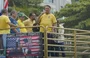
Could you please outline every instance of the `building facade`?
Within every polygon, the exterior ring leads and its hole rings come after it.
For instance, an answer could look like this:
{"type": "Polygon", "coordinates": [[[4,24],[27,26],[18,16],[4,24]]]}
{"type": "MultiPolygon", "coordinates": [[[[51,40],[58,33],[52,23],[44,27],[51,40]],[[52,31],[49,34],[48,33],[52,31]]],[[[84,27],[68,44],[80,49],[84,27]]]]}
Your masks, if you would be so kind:
{"type": "Polygon", "coordinates": [[[50,5],[52,7],[52,11],[58,11],[62,8],[67,4],[71,4],[71,0],[44,0],[42,4],[40,4],[44,6],[45,5],[50,5]]]}

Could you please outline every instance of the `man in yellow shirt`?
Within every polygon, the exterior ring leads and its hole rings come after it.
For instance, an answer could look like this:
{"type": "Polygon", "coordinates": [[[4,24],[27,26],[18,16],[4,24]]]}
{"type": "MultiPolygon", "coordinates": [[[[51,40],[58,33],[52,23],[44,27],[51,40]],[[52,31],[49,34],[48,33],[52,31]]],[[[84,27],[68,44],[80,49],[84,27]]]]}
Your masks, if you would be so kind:
{"type": "MultiPolygon", "coordinates": [[[[24,25],[28,27],[32,27],[33,25],[34,23],[35,25],[35,20],[36,16],[35,13],[31,13],[30,12],[29,17],[28,19],[24,21],[24,25]]],[[[28,32],[33,32],[32,28],[26,28],[28,32]]]]}
{"type": "MultiPolygon", "coordinates": [[[[55,17],[51,12],[50,14],[51,7],[48,5],[46,5],[45,8],[45,13],[42,14],[39,18],[39,23],[41,26],[48,27],[55,26],[57,22],[56,18],[55,17]]],[[[47,28],[49,29],[46,31],[51,32],[54,30],[52,28],[47,28]]],[[[44,32],[44,29],[42,28],[40,28],[40,32],[44,32]]]]}
{"type": "MultiPolygon", "coordinates": [[[[51,12],[50,14],[51,7],[48,5],[46,5],[45,8],[45,12],[40,15],[37,22],[38,24],[39,22],[40,26],[49,27],[56,26],[57,21],[55,17],[51,12]]],[[[49,28],[48,27],[47,32],[53,32],[55,30],[53,28],[49,28]]],[[[53,44],[56,43],[52,40],[48,40],[48,44],[53,44]]],[[[44,36],[44,29],[42,28],[40,28],[40,32],[42,32],[42,36],[44,36]]],[[[50,52],[49,51],[48,56],[52,55],[50,56],[55,56],[55,53],[52,53],[50,52]]],[[[47,36],[49,38],[53,38],[53,35],[48,33],[47,36]]],[[[54,50],[54,47],[49,46],[48,49],[50,50],[54,50]]]]}
{"type": "Polygon", "coordinates": [[[18,27],[17,26],[11,23],[8,16],[8,11],[5,9],[4,9],[1,11],[2,15],[0,17],[0,29],[3,29],[1,30],[0,30],[0,34],[9,34],[10,32],[10,28],[9,30],[10,26],[14,27],[18,27]]]}
{"type": "MultiPolygon", "coordinates": [[[[24,14],[20,12],[19,14],[19,18],[17,22],[18,22],[19,27],[25,27],[24,23],[23,22],[25,18],[24,14]]],[[[27,32],[26,28],[20,28],[20,33],[27,33],[27,32]]]]}

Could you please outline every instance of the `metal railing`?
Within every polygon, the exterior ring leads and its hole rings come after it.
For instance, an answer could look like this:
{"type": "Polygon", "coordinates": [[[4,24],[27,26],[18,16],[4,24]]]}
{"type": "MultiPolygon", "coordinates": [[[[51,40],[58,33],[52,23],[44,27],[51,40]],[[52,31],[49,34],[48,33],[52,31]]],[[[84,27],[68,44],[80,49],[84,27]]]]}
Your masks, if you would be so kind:
{"type": "Polygon", "coordinates": [[[46,43],[45,49],[46,49],[49,51],[46,51],[45,57],[46,56],[45,58],[53,58],[53,57],[52,56],[48,56],[48,52],[56,53],[60,53],[59,54],[60,56],[58,57],[55,56],[54,58],[59,58],[61,58],[59,57],[64,58],[79,58],[81,56],[85,55],[89,55],[90,53],[90,45],[89,47],[90,41],[89,42],[90,38],[89,34],[90,36],[90,31],[86,30],[81,30],[77,29],[65,28],[53,27],[49,27],[45,29],[52,28],[57,29],[58,31],[58,32],[48,32],[46,31],[47,34],[45,35],[49,34],[47,33],[53,34],[54,37],[52,38],[48,38],[46,35],[45,40],[46,38],[45,45],[46,43]],[[55,47],[53,51],[51,50],[48,50],[48,45],[49,46],[56,47],[64,47],[64,51],[57,50],[56,52],[55,47]],[[56,42],[54,43],[59,43],[57,41],[63,42],[66,44],[62,45],[52,44],[48,44],[48,40],[52,40],[56,42]],[[60,54],[62,53],[65,53],[66,54],[65,57],[62,57],[61,56],[60,54]],[[62,30],[63,28],[64,32],[63,34],[59,32],[59,29],[60,30],[62,30]],[[59,36],[64,36],[64,40],[61,40],[63,39],[59,36]],[[70,55],[72,56],[69,56],[70,55]]]}
{"type": "MultiPolygon", "coordinates": [[[[85,55],[89,55],[90,54],[89,50],[90,52],[90,44],[89,46],[90,42],[90,38],[89,34],[90,36],[90,31],[86,30],[82,30],[76,29],[67,28],[53,27],[49,27],[46,28],[42,26],[35,26],[31,27],[17,27],[20,28],[29,28],[38,27],[42,27],[44,30],[44,51],[43,49],[44,53],[44,58],[60,58],[61,57],[62,58],[79,58],[79,56],[85,55]],[[57,30],[58,30],[57,32],[47,32],[47,29],[49,28],[53,28],[57,30]],[[58,57],[56,56],[53,57],[52,55],[49,55],[49,53],[55,53],[53,54],[58,53],[59,53],[59,57],[58,57]],[[64,50],[65,51],[56,50],[56,48],[61,48],[61,46],[64,50]],[[52,44],[49,43],[48,45],[48,42],[49,40],[54,41],[54,44],[50,43],[52,44]],[[64,45],[61,45],[57,44],[59,41],[64,43],[64,45]],[[59,30],[63,30],[64,30],[64,33],[63,34],[59,32],[59,30]],[[53,50],[48,50],[48,47],[53,47],[53,50]],[[46,35],[51,34],[52,34],[53,38],[52,36],[51,38],[46,35]],[[60,38],[61,35],[64,36],[64,40],[62,40],[61,36],[60,38]],[[65,55],[65,57],[62,57],[61,54],[64,53],[65,55]]],[[[11,29],[16,27],[11,27],[13,28],[8,28],[6,29],[11,29]]],[[[2,29],[0,29],[0,30],[4,30],[2,29]]]]}

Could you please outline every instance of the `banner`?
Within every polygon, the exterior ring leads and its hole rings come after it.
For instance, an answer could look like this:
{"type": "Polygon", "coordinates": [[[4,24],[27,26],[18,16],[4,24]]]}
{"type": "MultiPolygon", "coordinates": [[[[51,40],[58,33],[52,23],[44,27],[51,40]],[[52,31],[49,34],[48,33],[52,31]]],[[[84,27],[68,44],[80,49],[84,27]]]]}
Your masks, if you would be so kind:
{"type": "Polygon", "coordinates": [[[8,11],[8,0],[4,0],[4,9],[7,9],[8,11]]]}
{"type": "Polygon", "coordinates": [[[4,46],[3,47],[6,48],[6,55],[7,55],[7,57],[16,57],[17,56],[17,57],[20,57],[20,56],[36,56],[36,57],[38,56],[38,57],[42,57],[42,52],[43,50],[42,50],[42,37],[41,37],[41,33],[37,32],[37,33],[21,33],[21,34],[7,34],[7,35],[3,35],[4,37],[2,37],[3,38],[3,41],[4,43],[3,44],[4,46]],[[6,41],[5,41],[6,40],[6,41]],[[6,44],[6,45],[5,44],[6,44]],[[6,46],[6,47],[5,47],[6,46]]]}

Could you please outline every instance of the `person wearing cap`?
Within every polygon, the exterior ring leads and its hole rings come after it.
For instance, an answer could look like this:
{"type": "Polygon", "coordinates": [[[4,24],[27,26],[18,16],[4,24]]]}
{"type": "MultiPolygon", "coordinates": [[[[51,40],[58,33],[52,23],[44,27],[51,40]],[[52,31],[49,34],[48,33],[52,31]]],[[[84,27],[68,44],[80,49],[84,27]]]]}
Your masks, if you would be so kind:
{"type": "MultiPolygon", "coordinates": [[[[20,12],[18,16],[19,16],[19,18],[17,22],[18,22],[19,27],[25,27],[25,26],[23,22],[25,18],[24,14],[20,12]]],[[[26,28],[20,28],[20,33],[27,33],[27,32],[26,28]]]]}
{"type": "MultiPolygon", "coordinates": [[[[24,21],[24,25],[28,27],[32,27],[35,23],[35,19],[36,17],[35,13],[31,13],[30,12],[29,17],[28,19],[24,21]]],[[[32,28],[26,28],[28,32],[33,32],[32,28]]]]}

